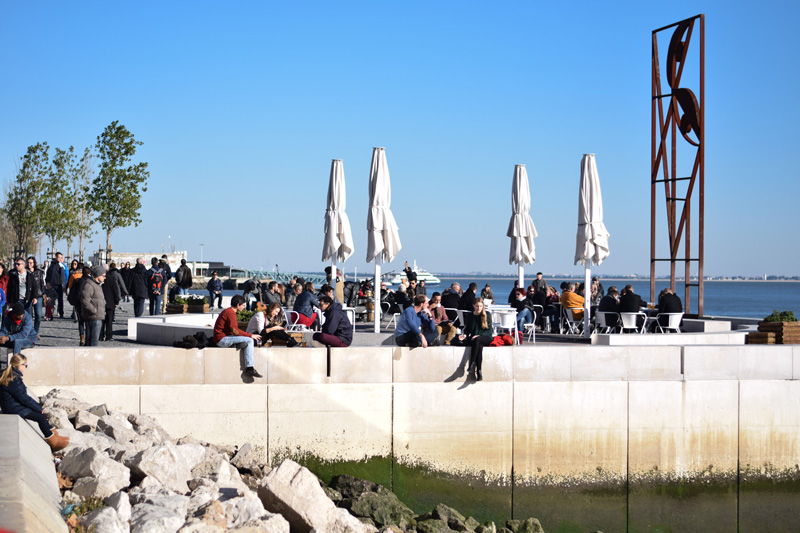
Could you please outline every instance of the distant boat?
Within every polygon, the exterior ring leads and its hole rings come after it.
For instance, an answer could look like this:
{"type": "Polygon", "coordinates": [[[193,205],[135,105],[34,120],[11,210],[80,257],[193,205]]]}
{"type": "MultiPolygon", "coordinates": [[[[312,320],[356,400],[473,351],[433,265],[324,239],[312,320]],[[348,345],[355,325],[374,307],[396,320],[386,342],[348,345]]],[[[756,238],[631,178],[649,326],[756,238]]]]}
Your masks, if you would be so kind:
{"type": "MultiPolygon", "coordinates": [[[[425,281],[426,285],[438,285],[441,281],[438,277],[426,270],[418,268],[415,260],[414,259],[412,270],[417,274],[417,281],[425,281]]],[[[401,284],[406,277],[405,271],[393,273],[395,274],[389,281],[390,284],[395,285],[401,284]]]]}

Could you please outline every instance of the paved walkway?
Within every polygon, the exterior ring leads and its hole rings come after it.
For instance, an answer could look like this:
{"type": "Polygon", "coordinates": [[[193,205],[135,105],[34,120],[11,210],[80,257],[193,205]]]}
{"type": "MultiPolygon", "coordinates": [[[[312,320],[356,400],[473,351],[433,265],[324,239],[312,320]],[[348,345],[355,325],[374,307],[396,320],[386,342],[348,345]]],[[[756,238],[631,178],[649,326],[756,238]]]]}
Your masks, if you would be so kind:
{"type": "MultiPolygon", "coordinates": [[[[51,321],[42,320],[39,333],[40,339],[36,346],[79,346],[78,323],[70,318],[72,311],[72,306],[67,303],[65,297],[65,319],[56,317],[51,321]]],[[[99,342],[100,346],[114,347],[129,346],[133,343],[127,339],[127,319],[133,316],[133,301],[120,304],[115,316],[114,329],[114,340],[99,342]]]]}

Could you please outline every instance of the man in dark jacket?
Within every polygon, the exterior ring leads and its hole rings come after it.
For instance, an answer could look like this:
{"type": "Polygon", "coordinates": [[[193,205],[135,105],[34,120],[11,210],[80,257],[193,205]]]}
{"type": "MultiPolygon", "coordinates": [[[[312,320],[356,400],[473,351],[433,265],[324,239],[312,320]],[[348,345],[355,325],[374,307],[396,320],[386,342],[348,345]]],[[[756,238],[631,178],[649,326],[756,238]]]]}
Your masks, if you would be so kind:
{"type": "Polygon", "coordinates": [[[150,302],[149,312],[151,316],[160,315],[163,302],[163,295],[168,280],[166,271],[161,266],[157,258],[153,257],[151,260],[151,267],[147,272],[147,289],[150,302]]]}
{"type": "MultiPolygon", "coordinates": [[[[666,288],[659,299],[658,304],[658,315],[683,313],[682,303],[680,299],[671,288],[666,288]]],[[[659,316],[659,323],[662,328],[666,328],[669,324],[669,316],[659,316]]],[[[655,332],[655,327],[652,328],[655,332]]]]}
{"type": "Polygon", "coordinates": [[[34,280],[33,275],[30,275],[26,269],[26,263],[23,258],[17,257],[14,261],[14,269],[9,274],[9,279],[7,287],[7,304],[10,305],[17,302],[22,303],[25,308],[29,309],[35,304],[34,291],[34,280]]]}
{"type": "Polygon", "coordinates": [[[186,259],[181,259],[181,266],[176,270],[175,277],[175,281],[179,289],[179,295],[188,295],[193,283],[191,269],[188,267],[186,259]]]}
{"type": "Polygon", "coordinates": [[[639,312],[641,308],[646,307],[645,303],[638,294],[635,294],[632,285],[626,285],[623,290],[619,302],[619,312],[632,313],[639,312]]]}
{"type": "Polygon", "coordinates": [[[135,317],[142,317],[144,310],[144,304],[145,300],[148,296],[147,285],[147,271],[144,264],[144,259],[139,257],[134,268],[131,269],[130,278],[130,293],[134,301],[134,311],[135,317]]]}
{"type": "Polygon", "coordinates": [[[115,310],[122,298],[122,292],[119,285],[124,285],[121,280],[117,283],[113,274],[117,270],[111,262],[111,268],[106,276],[106,280],[102,285],[102,290],[105,301],[105,316],[99,338],[100,341],[109,341],[113,340],[113,324],[115,316],[115,310]]]}
{"type": "Polygon", "coordinates": [[[13,349],[13,353],[21,353],[22,349],[32,348],[35,344],[37,337],[33,324],[33,319],[25,310],[23,305],[19,302],[15,302],[10,306],[10,310],[2,320],[2,327],[0,327],[0,345],[13,349]]]}
{"type": "Polygon", "coordinates": [[[349,320],[340,303],[336,302],[329,296],[324,295],[319,298],[320,305],[325,317],[325,322],[322,326],[322,331],[314,334],[312,339],[327,346],[336,347],[346,347],[351,344],[353,335],[353,327],[349,320]]]}
{"type": "Polygon", "coordinates": [[[441,306],[447,309],[453,309],[453,311],[447,311],[447,316],[450,321],[455,321],[458,315],[455,310],[459,308],[459,306],[461,295],[461,288],[459,283],[454,282],[450,287],[444,290],[441,296],[441,306]]]}
{"type": "Polygon", "coordinates": [[[47,270],[45,280],[48,285],[56,290],[58,302],[57,311],[60,318],[64,317],[63,306],[63,301],[64,289],[66,288],[68,280],[68,270],[64,262],[63,254],[57,252],[54,259],[51,263],[47,270]]]}
{"type": "Polygon", "coordinates": [[[215,270],[207,284],[207,290],[209,293],[209,310],[214,309],[215,298],[216,299],[218,308],[222,309],[222,294],[223,286],[222,281],[218,278],[218,274],[215,270]]]}
{"type": "Polygon", "coordinates": [[[461,297],[458,308],[461,310],[473,311],[473,305],[476,298],[477,290],[477,284],[473,281],[461,297]]]}
{"type": "Polygon", "coordinates": [[[80,297],[82,318],[85,322],[86,332],[85,346],[97,346],[106,311],[106,304],[101,285],[105,280],[106,274],[105,268],[99,264],[91,268],[91,278],[84,281],[80,291],[80,297]]]}

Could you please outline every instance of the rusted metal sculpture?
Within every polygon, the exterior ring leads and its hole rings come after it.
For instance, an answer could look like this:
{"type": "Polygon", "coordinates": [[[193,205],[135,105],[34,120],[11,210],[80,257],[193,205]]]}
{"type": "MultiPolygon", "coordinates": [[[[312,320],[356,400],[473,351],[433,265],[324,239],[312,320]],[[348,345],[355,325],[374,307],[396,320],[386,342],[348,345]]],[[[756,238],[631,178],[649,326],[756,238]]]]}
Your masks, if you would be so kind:
{"type": "Polygon", "coordinates": [[[651,224],[650,301],[655,301],[656,263],[662,261],[670,262],[670,287],[675,289],[677,263],[684,262],[684,310],[690,312],[690,289],[697,286],[698,303],[697,314],[703,316],[704,198],[704,17],[703,14],[654,30],[652,37],[651,224]],[[656,237],[657,217],[656,202],[661,182],[666,202],[666,222],[668,232],[669,258],[658,258],[656,251],[656,237]],[[693,62],[698,55],[694,53],[687,62],[690,42],[699,25],[699,97],[682,83],[685,67],[693,62]],[[658,34],[672,29],[665,65],[666,75],[662,78],[658,46],[658,34]],[[693,205],[698,209],[698,224],[693,228],[691,217],[693,205]],[[692,262],[697,264],[696,281],[692,281],[692,262]],[[698,237],[696,249],[692,249],[692,230],[698,237]],[[693,157],[691,172],[687,171],[693,157]]]}

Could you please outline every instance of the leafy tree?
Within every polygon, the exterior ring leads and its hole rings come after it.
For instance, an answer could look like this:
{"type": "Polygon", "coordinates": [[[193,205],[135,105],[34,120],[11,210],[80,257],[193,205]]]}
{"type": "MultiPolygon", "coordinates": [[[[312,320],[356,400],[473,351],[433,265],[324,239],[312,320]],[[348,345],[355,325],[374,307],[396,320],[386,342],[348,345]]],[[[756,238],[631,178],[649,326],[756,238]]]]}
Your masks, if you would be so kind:
{"type": "Polygon", "coordinates": [[[146,186],[149,175],[146,162],[130,163],[137,147],[144,143],[134,140],[134,135],[118,122],[114,120],[97,139],[96,147],[100,164],[98,175],[94,178],[88,206],[97,214],[96,219],[106,233],[106,250],[110,249],[110,236],[115,229],[127,227],[131,225],[138,226],[141,221],[139,211],[141,207],[141,193],[147,190],[146,186]]]}
{"type": "Polygon", "coordinates": [[[6,215],[14,235],[16,251],[23,254],[35,248],[40,219],[40,208],[39,201],[41,193],[47,178],[50,174],[49,145],[45,142],[29,146],[25,155],[21,158],[22,164],[15,177],[9,185],[3,210],[6,215]]]}
{"type": "Polygon", "coordinates": [[[68,177],[69,171],[74,165],[74,149],[71,145],[67,151],[56,147],[49,176],[43,183],[38,200],[40,222],[39,227],[41,231],[50,241],[50,250],[54,252],[56,242],[64,238],[70,231],[71,219],[74,215],[73,206],[75,199],[68,177]]]}
{"type": "Polygon", "coordinates": [[[78,255],[83,258],[84,242],[92,234],[91,227],[94,221],[92,212],[88,205],[89,201],[88,197],[94,174],[91,149],[87,146],[80,161],[76,164],[71,165],[68,171],[71,198],[68,204],[70,211],[67,215],[68,219],[68,230],[64,237],[67,244],[67,254],[68,256],[73,242],[77,236],[79,242],[78,255]]]}

